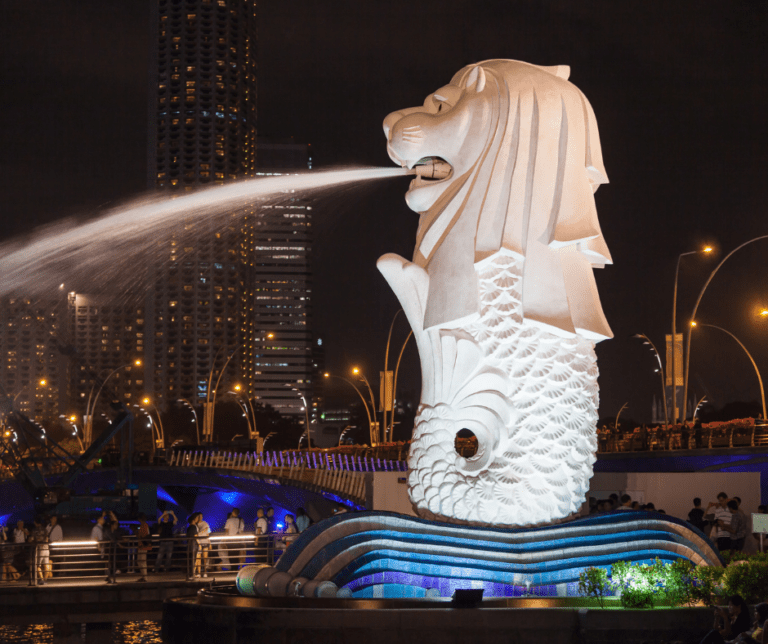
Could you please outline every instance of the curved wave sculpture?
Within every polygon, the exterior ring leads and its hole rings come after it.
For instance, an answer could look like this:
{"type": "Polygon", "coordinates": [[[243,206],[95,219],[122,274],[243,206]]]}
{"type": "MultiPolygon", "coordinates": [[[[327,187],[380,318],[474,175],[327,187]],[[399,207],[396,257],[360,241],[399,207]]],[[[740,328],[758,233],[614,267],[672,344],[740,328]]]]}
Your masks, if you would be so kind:
{"type": "Polygon", "coordinates": [[[247,593],[265,596],[310,595],[336,596],[340,589],[342,595],[358,597],[383,596],[413,597],[424,596],[451,596],[456,588],[483,588],[486,596],[515,596],[530,592],[541,596],[573,594],[580,571],[589,566],[609,567],[617,561],[650,562],[657,557],[665,563],[685,558],[696,564],[722,565],[719,553],[702,533],[683,521],[657,513],[620,511],[611,514],[592,516],[558,525],[525,529],[501,529],[450,524],[385,512],[369,512],[340,515],[309,527],[280,559],[274,568],[255,569],[245,584],[241,581],[238,586],[247,593]]]}
{"type": "Polygon", "coordinates": [[[390,158],[417,174],[405,197],[410,208],[421,214],[412,263],[392,253],[379,258],[378,266],[402,304],[417,341],[422,370],[422,394],[409,459],[409,496],[419,516],[460,523],[511,526],[543,525],[567,518],[581,507],[595,463],[598,390],[594,344],[612,336],[600,304],[592,269],[612,262],[598,223],[593,193],[608,180],[603,165],[594,111],[582,92],[568,81],[569,67],[541,67],[512,60],[490,60],[461,69],[448,84],[427,97],[423,106],[395,111],[383,121],[390,158]],[[465,459],[454,448],[456,434],[469,429],[478,439],[477,454],[465,459]]]}

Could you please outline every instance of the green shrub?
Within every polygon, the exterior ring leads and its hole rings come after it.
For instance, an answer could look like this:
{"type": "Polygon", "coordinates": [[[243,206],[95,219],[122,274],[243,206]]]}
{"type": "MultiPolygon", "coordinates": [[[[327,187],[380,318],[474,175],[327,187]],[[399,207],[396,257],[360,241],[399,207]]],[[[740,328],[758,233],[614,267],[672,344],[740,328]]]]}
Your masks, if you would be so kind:
{"type": "Polygon", "coordinates": [[[673,606],[691,605],[697,602],[699,599],[696,592],[697,585],[696,572],[696,566],[686,559],[678,559],[672,563],[664,566],[664,576],[663,583],[665,594],[665,599],[673,606]]]}
{"type": "Polygon", "coordinates": [[[691,589],[691,595],[695,601],[700,601],[707,605],[710,605],[722,603],[726,594],[722,584],[725,568],[710,566],[696,566],[692,577],[693,583],[691,589]]]}
{"type": "Polygon", "coordinates": [[[722,584],[725,595],[728,596],[736,594],[742,596],[748,604],[754,604],[764,601],[768,596],[768,562],[750,559],[750,560],[736,562],[726,567],[722,576],[722,584]]]}
{"type": "Polygon", "coordinates": [[[607,571],[603,568],[591,567],[581,572],[579,576],[579,590],[582,596],[589,597],[597,599],[601,608],[604,608],[604,598],[613,594],[613,585],[609,580],[607,571]]]}
{"type": "Polygon", "coordinates": [[[663,574],[663,564],[657,559],[653,564],[647,565],[620,561],[613,564],[612,569],[612,579],[621,591],[620,601],[624,608],[653,608],[655,600],[660,599],[659,595],[663,594],[663,583],[660,578],[663,574]]]}

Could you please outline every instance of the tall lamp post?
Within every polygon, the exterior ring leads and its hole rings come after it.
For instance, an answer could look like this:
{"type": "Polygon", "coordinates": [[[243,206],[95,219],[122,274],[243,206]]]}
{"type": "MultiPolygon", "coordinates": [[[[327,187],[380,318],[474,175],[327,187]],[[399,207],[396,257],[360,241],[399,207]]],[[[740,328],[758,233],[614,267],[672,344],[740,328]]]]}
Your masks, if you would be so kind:
{"type": "MultiPolygon", "coordinates": [[[[254,405],[253,404],[252,399],[246,396],[244,400],[248,409],[250,410],[252,433],[249,437],[249,440],[259,440],[260,437],[258,429],[254,405]]],[[[242,388],[240,384],[235,384],[234,389],[237,395],[240,395],[242,388]]],[[[241,400],[242,396],[240,396],[241,400]]]]}
{"type": "Polygon", "coordinates": [[[296,392],[299,398],[301,399],[304,406],[303,409],[305,413],[305,431],[307,435],[307,439],[308,447],[311,448],[311,435],[310,428],[309,413],[307,404],[306,399],[304,395],[300,390],[288,383],[286,383],[285,386],[290,387],[292,391],[296,392]]]}
{"type": "MultiPolygon", "coordinates": [[[[358,367],[354,367],[351,372],[355,375],[358,376],[360,381],[365,383],[369,392],[371,403],[371,411],[375,420],[376,409],[372,389],[367,379],[362,371],[358,367]]],[[[380,441],[379,430],[378,425],[378,421],[374,420],[371,426],[372,445],[377,445],[380,441]]]]}
{"type": "Polygon", "coordinates": [[[215,407],[217,390],[224,372],[230,361],[243,345],[239,345],[230,355],[225,362],[220,371],[214,389],[211,388],[216,359],[223,348],[220,348],[213,360],[213,364],[210,371],[207,385],[206,400],[204,404],[203,435],[203,439],[212,442],[214,426],[214,411],[215,407]]]}
{"type": "MultiPolygon", "coordinates": [[[[394,422],[394,413],[396,405],[396,398],[398,375],[401,362],[404,352],[408,342],[413,335],[413,331],[411,330],[405,340],[401,348],[394,373],[392,398],[393,402],[393,407],[390,420],[390,425],[388,435],[388,441],[392,442],[393,438],[394,422]]],[[[385,427],[385,433],[386,431],[386,425],[385,427]]]]}
{"type": "Polygon", "coordinates": [[[165,440],[164,431],[159,411],[155,405],[153,405],[151,400],[148,396],[142,399],[142,403],[146,406],[151,406],[154,408],[157,418],[158,424],[156,426],[149,410],[148,409],[147,414],[158,435],[157,444],[157,449],[164,449],[165,445],[165,440]]]}
{"type": "Polygon", "coordinates": [[[191,403],[186,398],[180,398],[176,401],[182,403],[186,406],[192,411],[193,417],[193,421],[195,425],[196,433],[197,445],[200,446],[200,436],[198,419],[196,411],[191,403]]]}
{"type": "Polygon", "coordinates": [[[736,341],[746,354],[750,361],[754,369],[757,376],[760,388],[763,414],[763,419],[767,419],[766,412],[766,403],[764,389],[762,379],[756,363],[752,356],[744,345],[734,334],[727,330],[718,326],[710,324],[700,323],[693,321],[691,324],[692,329],[698,326],[713,328],[729,335],[732,339],[736,341]]]}
{"type": "Polygon", "coordinates": [[[86,407],[86,413],[84,419],[84,429],[83,433],[86,445],[90,446],[92,441],[93,423],[93,419],[98,398],[108,380],[119,371],[123,369],[127,369],[133,366],[139,367],[143,364],[139,358],[130,363],[119,367],[110,372],[102,382],[94,397],[89,397],[86,407]]]}
{"type": "MultiPolygon", "coordinates": [[[[672,391],[672,420],[673,424],[677,423],[678,414],[677,399],[676,395],[677,385],[676,350],[676,318],[677,298],[679,271],[681,259],[685,256],[690,255],[697,254],[701,252],[708,253],[712,252],[713,248],[708,246],[700,250],[686,252],[679,255],[676,266],[673,295],[672,318],[672,329],[670,359],[670,375],[672,391]]],[[[683,409],[683,420],[685,419],[684,408],[683,409]]]]}
{"type": "MultiPolygon", "coordinates": [[[[768,235],[758,236],[743,243],[728,253],[712,271],[702,288],[695,303],[690,320],[695,322],[697,310],[706,289],[715,275],[726,261],[735,253],[742,248],[754,242],[764,239],[768,239],[768,235]]],[[[685,357],[684,382],[683,405],[683,419],[686,415],[686,401],[689,379],[689,372],[692,332],[693,327],[689,325],[686,336],[685,357]]]]}
{"type": "Polygon", "coordinates": [[[369,424],[369,434],[372,445],[374,445],[373,428],[373,421],[369,407],[360,389],[350,380],[344,377],[333,375],[327,372],[324,375],[325,378],[334,378],[342,380],[350,385],[356,392],[359,396],[364,406],[367,416],[369,424]]]}
{"type": "Polygon", "coordinates": [[[664,375],[664,371],[660,355],[656,347],[650,339],[645,334],[639,333],[632,337],[643,340],[643,344],[649,345],[654,353],[658,363],[659,367],[658,371],[660,375],[662,390],[662,399],[664,407],[665,427],[669,426],[669,417],[666,396],[666,388],[664,375]]]}

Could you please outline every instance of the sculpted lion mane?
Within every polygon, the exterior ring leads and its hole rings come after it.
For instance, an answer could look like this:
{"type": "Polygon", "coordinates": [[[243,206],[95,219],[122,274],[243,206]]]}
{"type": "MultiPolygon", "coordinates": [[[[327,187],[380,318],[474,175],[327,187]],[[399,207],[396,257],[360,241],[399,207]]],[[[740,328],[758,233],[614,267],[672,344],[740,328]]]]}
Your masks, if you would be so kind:
{"type": "Polygon", "coordinates": [[[601,183],[607,183],[595,118],[588,100],[568,79],[568,67],[541,67],[511,60],[491,60],[463,68],[448,85],[429,95],[422,106],[393,112],[383,122],[389,155],[397,163],[417,172],[405,198],[410,208],[421,214],[412,263],[392,254],[380,258],[378,266],[400,300],[416,336],[422,367],[422,396],[409,458],[409,495],[419,515],[452,521],[515,526],[559,521],[579,509],[588,488],[595,456],[598,393],[594,343],[612,336],[601,307],[592,269],[612,262],[599,226],[593,194],[601,183]],[[477,454],[466,459],[455,452],[456,432],[468,428],[478,439],[477,454]]]}

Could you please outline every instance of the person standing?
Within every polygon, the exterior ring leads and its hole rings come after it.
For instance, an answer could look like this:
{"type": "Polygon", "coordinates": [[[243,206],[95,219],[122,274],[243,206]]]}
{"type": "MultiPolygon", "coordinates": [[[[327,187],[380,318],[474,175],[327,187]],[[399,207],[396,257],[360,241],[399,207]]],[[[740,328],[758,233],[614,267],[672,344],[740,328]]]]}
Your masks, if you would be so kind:
{"type": "Polygon", "coordinates": [[[172,510],[163,512],[158,522],[158,535],[159,539],[158,552],[155,564],[155,572],[167,572],[171,565],[174,546],[173,537],[173,531],[178,521],[175,514],[172,510]]]}
{"type": "MultiPolygon", "coordinates": [[[[62,527],[58,522],[58,518],[56,515],[52,515],[49,519],[49,523],[46,527],[46,532],[48,539],[48,543],[51,544],[63,541],[63,531],[62,527]]],[[[53,577],[53,563],[54,559],[51,555],[50,558],[51,562],[46,573],[46,579],[53,577]]]]}
{"type": "Polygon", "coordinates": [[[701,507],[701,499],[697,497],[693,499],[693,508],[688,514],[688,522],[693,526],[703,532],[706,526],[706,523],[704,519],[704,511],[701,507]]]}
{"type": "Polygon", "coordinates": [[[146,582],[147,568],[147,554],[151,550],[150,533],[146,515],[140,512],[138,516],[139,522],[139,526],[137,532],[137,560],[139,569],[141,576],[138,580],[140,582],[146,582]]]}
{"type": "Polygon", "coordinates": [[[187,574],[187,578],[194,578],[199,565],[198,563],[199,549],[197,538],[198,530],[197,525],[198,517],[198,513],[193,513],[188,519],[188,526],[186,531],[188,559],[187,574]]]}
{"type": "Polygon", "coordinates": [[[49,557],[49,552],[47,535],[46,530],[41,519],[36,517],[33,523],[33,528],[28,543],[30,544],[29,553],[29,564],[32,569],[36,582],[40,585],[44,585],[45,581],[46,569],[50,562],[49,557]]]}
{"type": "Polygon", "coordinates": [[[20,576],[13,564],[13,560],[15,551],[15,547],[11,545],[11,538],[8,534],[5,526],[0,526],[0,545],[2,548],[2,574],[1,579],[3,582],[10,581],[17,581],[20,576]]]}
{"type": "Polygon", "coordinates": [[[310,524],[310,519],[303,507],[299,507],[296,512],[296,526],[299,533],[303,532],[310,524]]]}
{"type": "Polygon", "coordinates": [[[717,497],[717,502],[710,502],[705,515],[705,520],[716,521],[711,534],[711,538],[715,540],[718,548],[721,552],[731,548],[731,535],[725,526],[730,526],[732,514],[727,506],[728,496],[725,492],[720,492],[717,497]]]}
{"type": "MultiPolygon", "coordinates": [[[[229,569],[231,562],[230,557],[235,560],[233,567],[236,569],[245,563],[245,559],[244,552],[235,544],[226,542],[220,545],[223,569],[229,569]]],[[[243,520],[240,516],[240,512],[238,508],[233,508],[224,526],[224,530],[227,536],[235,536],[240,534],[244,531],[245,524],[243,520]]]]}
{"type": "Polygon", "coordinates": [[[730,534],[730,549],[734,551],[741,551],[743,548],[747,530],[747,526],[746,517],[739,511],[738,502],[734,499],[727,501],[727,507],[731,514],[731,520],[726,529],[730,534]]]}
{"type": "Polygon", "coordinates": [[[257,511],[257,519],[255,523],[255,527],[256,563],[263,563],[268,562],[268,537],[266,536],[268,532],[268,523],[263,511],[260,507],[257,511]]]}
{"type": "Polygon", "coordinates": [[[204,578],[208,577],[207,571],[209,550],[210,550],[210,536],[211,530],[209,525],[204,519],[202,513],[198,512],[197,531],[198,545],[200,549],[200,563],[199,572],[204,578]]]}

